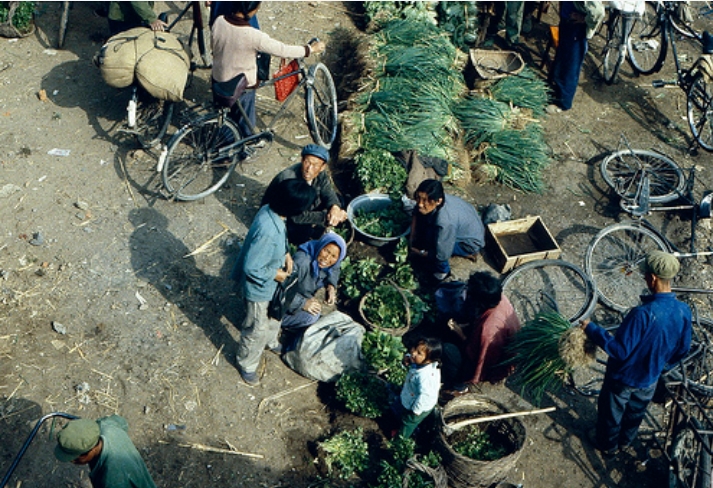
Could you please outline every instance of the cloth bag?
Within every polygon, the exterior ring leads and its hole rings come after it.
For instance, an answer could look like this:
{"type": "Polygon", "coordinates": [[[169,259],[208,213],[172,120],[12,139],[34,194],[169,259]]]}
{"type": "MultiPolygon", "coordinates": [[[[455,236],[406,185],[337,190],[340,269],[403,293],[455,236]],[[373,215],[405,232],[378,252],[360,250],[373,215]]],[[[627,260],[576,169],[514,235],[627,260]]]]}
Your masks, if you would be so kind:
{"type": "Polygon", "coordinates": [[[298,274],[294,272],[282,281],[278,283],[272,298],[269,303],[267,312],[269,317],[279,321],[283,319],[289,305],[293,300],[297,292],[298,274]]]}
{"type": "Polygon", "coordinates": [[[308,327],[298,341],[295,348],[283,355],[283,360],[287,365],[298,373],[310,379],[326,382],[335,382],[343,373],[361,370],[366,366],[361,351],[362,340],[365,330],[363,326],[344,313],[336,311],[322,317],[312,325],[308,327]]]}
{"type": "MultiPolygon", "coordinates": [[[[300,75],[296,74],[274,82],[275,90],[275,96],[278,101],[283,102],[296,88],[300,80],[300,75]]],[[[280,64],[280,68],[273,74],[273,78],[277,78],[299,70],[299,65],[297,60],[293,60],[287,64],[287,60],[283,58],[280,64]]]]}
{"type": "Polygon", "coordinates": [[[269,72],[271,59],[270,53],[258,52],[256,56],[257,76],[257,81],[264,81],[269,80],[270,76],[269,72]]]}
{"type": "Polygon", "coordinates": [[[178,102],[182,100],[185,87],[187,83],[190,66],[190,59],[182,44],[176,36],[168,32],[158,32],[148,31],[154,33],[152,47],[137,59],[135,70],[137,80],[146,91],[157,99],[178,102]]]}

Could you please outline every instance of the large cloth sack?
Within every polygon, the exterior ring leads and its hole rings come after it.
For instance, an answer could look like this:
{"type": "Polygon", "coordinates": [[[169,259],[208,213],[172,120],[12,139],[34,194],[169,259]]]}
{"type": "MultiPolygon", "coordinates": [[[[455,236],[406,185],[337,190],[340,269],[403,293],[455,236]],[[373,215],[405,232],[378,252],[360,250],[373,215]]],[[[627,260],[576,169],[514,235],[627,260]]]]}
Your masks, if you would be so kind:
{"type": "Polygon", "coordinates": [[[138,27],[114,35],[102,46],[98,58],[98,62],[104,82],[111,86],[117,88],[124,88],[130,86],[134,81],[136,64],[141,56],[153,48],[153,31],[145,27],[138,27]]]}
{"type": "Polygon", "coordinates": [[[177,102],[182,100],[189,72],[190,60],[180,41],[173,34],[166,32],[152,32],[152,48],[138,57],[136,68],[136,76],[141,86],[155,98],[177,102]]]}
{"type": "Polygon", "coordinates": [[[326,382],[335,382],[343,373],[360,370],[365,366],[361,351],[362,338],[365,332],[364,327],[345,314],[335,311],[323,317],[306,329],[303,335],[298,342],[295,349],[284,354],[283,359],[286,364],[301,375],[314,380],[326,382]]]}

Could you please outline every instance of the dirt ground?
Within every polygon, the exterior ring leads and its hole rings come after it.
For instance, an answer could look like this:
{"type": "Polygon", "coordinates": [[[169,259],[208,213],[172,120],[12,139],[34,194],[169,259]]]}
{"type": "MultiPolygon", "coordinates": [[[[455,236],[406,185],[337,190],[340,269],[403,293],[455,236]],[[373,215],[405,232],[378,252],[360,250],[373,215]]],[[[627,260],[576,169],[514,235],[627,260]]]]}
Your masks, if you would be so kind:
{"type": "MultiPolygon", "coordinates": [[[[38,5],[37,33],[20,40],[0,39],[0,423],[0,458],[4,474],[39,417],[56,410],[92,419],[118,412],[129,420],[131,435],[159,487],[219,487],[226,486],[297,487],[316,486],[319,475],[314,463],[316,442],[338,429],[358,425],[377,432],[377,424],[346,414],[333,399],[333,387],[314,383],[289,370],[276,355],[268,352],[261,386],[251,389],[242,384],[234,364],[242,307],[227,276],[266,185],[277,172],[295,161],[309,134],[298,109],[285,124],[277,141],[214,196],[195,203],[175,203],[162,198],[153,154],[138,150],[133,140],[118,131],[130,92],[106,86],[90,61],[108,32],[105,20],[92,15],[97,2],[73,2],[65,50],[55,50],[60,2],[43,2],[38,5]],[[53,148],[70,150],[68,157],[48,155],[53,148]],[[233,451],[229,454],[204,450],[206,446],[233,451]],[[49,100],[39,101],[38,91],[45,90],[49,100]]],[[[685,97],[679,89],[652,90],[649,77],[636,78],[625,65],[618,85],[604,86],[597,74],[601,38],[594,38],[573,109],[543,120],[553,160],[546,172],[547,192],[530,196],[495,184],[452,189],[476,204],[510,203],[515,218],[539,214],[563,249],[563,258],[583,266],[586,246],[599,229],[624,217],[597,173],[602,155],[619,147],[623,134],[633,147],[663,151],[684,167],[698,166],[699,190],[711,183],[711,154],[689,155],[690,136],[685,119],[685,97]]],[[[635,452],[604,461],[588,442],[586,434],[596,419],[596,401],[565,389],[544,399],[543,406],[557,406],[552,414],[522,418],[527,430],[526,446],[508,481],[531,487],[662,487],[668,468],[651,440],[663,413],[654,407],[635,452]]],[[[263,30],[286,42],[303,43],[315,35],[338,47],[358,32],[364,21],[355,6],[340,2],[265,2],[259,16],[263,30]]],[[[86,469],[56,462],[49,424],[45,424],[7,485],[15,487],[88,486],[86,469]]],[[[517,386],[509,383],[483,386],[480,391],[515,411],[533,408],[517,386]]],[[[324,58],[337,80],[342,101],[354,82],[348,59],[333,51],[324,58]]],[[[704,259],[685,264],[684,283],[705,286],[711,278],[704,259]]],[[[209,100],[209,70],[199,70],[185,98],[197,102],[209,100]]],[[[539,65],[546,25],[537,25],[525,39],[532,62],[539,65]]],[[[672,215],[665,221],[668,234],[678,244],[686,244],[687,220],[672,215]]],[[[456,262],[455,275],[464,279],[473,269],[491,269],[488,260],[475,264],[456,262]]],[[[337,181],[349,180],[349,167],[337,161],[332,168],[337,181]]],[[[158,2],[157,10],[180,11],[182,3],[158,2]]],[[[258,101],[258,112],[270,111],[269,93],[258,101]]],[[[185,20],[175,29],[185,38],[191,25],[185,20]]],[[[699,236],[704,246],[710,230],[701,223],[699,236]]],[[[617,319],[600,307],[595,312],[596,318],[617,319]]],[[[670,57],[661,77],[673,76],[670,57]]],[[[553,7],[542,22],[556,23],[553,7]]],[[[363,244],[355,243],[353,252],[368,252],[363,244]]]]}

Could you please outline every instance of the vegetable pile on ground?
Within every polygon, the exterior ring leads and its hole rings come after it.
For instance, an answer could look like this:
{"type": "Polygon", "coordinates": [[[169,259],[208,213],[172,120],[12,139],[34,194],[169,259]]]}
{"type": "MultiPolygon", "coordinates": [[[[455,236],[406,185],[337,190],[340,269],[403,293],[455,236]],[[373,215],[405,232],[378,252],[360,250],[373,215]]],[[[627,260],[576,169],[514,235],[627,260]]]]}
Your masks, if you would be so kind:
{"type": "Polygon", "coordinates": [[[568,320],[557,312],[542,312],[537,314],[533,320],[528,322],[514,337],[506,349],[512,356],[510,362],[516,365],[516,373],[522,383],[522,389],[531,393],[538,404],[546,390],[559,388],[575,367],[586,365],[593,360],[596,349],[594,345],[584,337],[584,332],[578,327],[572,327],[568,320]]]}

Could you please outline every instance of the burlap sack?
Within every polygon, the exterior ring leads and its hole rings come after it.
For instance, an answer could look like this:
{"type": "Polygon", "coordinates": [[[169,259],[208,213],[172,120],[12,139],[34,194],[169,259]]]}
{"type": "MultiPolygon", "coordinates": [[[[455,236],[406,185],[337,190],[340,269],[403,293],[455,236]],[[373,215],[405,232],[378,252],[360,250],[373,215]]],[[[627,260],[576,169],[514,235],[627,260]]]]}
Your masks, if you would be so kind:
{"type": "Polygon", "coordinates": [[[156,98],[177,102],[182,100],[189,72],[190,60],[188,55],[180,41],[173,34],[166,32],[155,32],[152,49],[139,56],[135,71],[137,79],[143,88],[156,98]]]}
{"type": "Polygon", "coordinates": [[[108,40],[99,53],[98,62],[104,81],[110,86],[117,88],[124,88],[131,85],[134,81],[134,73],[138,58],[153,48],[154,32],[145,27],[138,27],[115,35],[108,40]]]}

